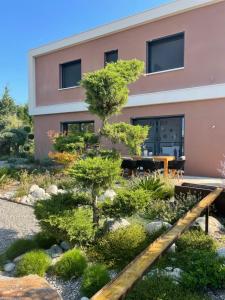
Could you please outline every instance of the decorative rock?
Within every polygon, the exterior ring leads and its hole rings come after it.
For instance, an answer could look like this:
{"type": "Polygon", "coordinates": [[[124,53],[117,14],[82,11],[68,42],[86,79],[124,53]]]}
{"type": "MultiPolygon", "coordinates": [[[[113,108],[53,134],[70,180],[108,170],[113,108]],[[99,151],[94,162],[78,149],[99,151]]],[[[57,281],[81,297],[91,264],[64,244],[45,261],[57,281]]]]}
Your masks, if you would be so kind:
{"type": "Polygon", "coordinates": [[[33,192],[30,193],[31,196],[37,199],[41,199],[45,198],[46,194],[44,189],[40,188],[35,189],[33,192]]]}
{"type": "Polygon", "coordinates": [[[113,219],[107,220],[104,225],[104,226],[107,232],[108,231],[116,231],[118,229],[126,227],[130,225],[130,223],[125,219],[121,218],[119,219],[115,219],[117,220],[113,219]]]}
{"type": "Polygon", "coordinates": [[[175,253],[176,251],[176,247],[175,242],[168,250],[169,253],[175,253]]]}
{"type": "Polygon", "coordinates": [[[159,230],[163,227],[165,227],[167,229],[171,228],[173,226],[167,222],[159,221],[155,221],[153,222],[152,222],[146,225],[146,230],[148,234],[151,234],[159,230]]]}
{"type": "Polygon", "coordinates": [[[182,278],[181,277],[183,271],[181,269],[177,268],[167,267],[166,269],[165,267],[164,274],[170,277],[176,281],[178,281],[182,278]]]}
{"type": "Polygon", "coordinates": [[[17,257],[13,260],[13,263],[17,263],[22,259],[25,254],[23,254],[17,257]]]}
{"type": "Polygon", "coordinates": [[[104,194],[99,197],[100,202],[101,201],[105,201],[107,199],[111,199],[109,200],[113,201],[116,195],[116,192],[114,190],[110,189],[109,189],[107,190],[106,190],[104,194]]]}
{"type": "Polygon", "coordinates": [[[56,245],[53,245],[50,249],[46,250],[46,253],[53,258],[59,257],[63,252],[62,248],[55,244],[56,245]]]}
{"type": "Polygon", "coordinates": [[[54,195],[58,194],[58,187],[55,185],[51,185],[46,189],[46,193],[51,194],[49,195],[54,195]]]}
{"type": "Polygon", "coordinates": [[[219,248],[217,251],[217,255],[222,258],[225,258],[225,248],[219,248]]]}
{"type": "MultiPolygon", "coordinates": [[[[214,235],[214,234],[225,230],[225,227],[215,218],[211,216],[209,218],[209,233],[210,235],[214,235]]],[[[198,227],[200,227],[204,232],[205,228],[205,216],[203,217],[199,217],[196,221],[193,226],[198,227]]]]}
{"type": "Polygon", "coordinates": [[[70,244],[65,241],[61,242],[60,247],[65,251],[67,251],[72,247],[69,245],[70,244]]]}
{"type": "Polygon", "coordinates": [[[90,299],[86,297],[82,297],[81,300],[88,300],[90,299]]]}
{"type": "Polygon", "coordinates": [[[5,272],[12,272],[15,268],[15,264],[13,263],[8,263],[3,266],[5,267],[3,267],[5,272]]]}
{"type": "Polygon", "coordinates": [[[68,192],[62,189],[58,189],[58,194],[64,194],[68,192]]]}
{"type": "Polygon", "coordinates": [[[35,184],[31,186],[29,192],[30,193],[34,192],[35,190],[39,189],[39,186],[35,184]]]}

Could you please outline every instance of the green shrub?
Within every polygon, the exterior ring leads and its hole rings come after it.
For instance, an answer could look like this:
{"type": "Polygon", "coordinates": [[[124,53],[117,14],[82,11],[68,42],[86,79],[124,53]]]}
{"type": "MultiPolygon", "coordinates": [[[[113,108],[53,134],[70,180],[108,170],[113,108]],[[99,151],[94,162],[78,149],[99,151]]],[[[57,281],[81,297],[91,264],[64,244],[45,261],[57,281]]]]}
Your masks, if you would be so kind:
{"type": "Polygon", "coordinates": [[[196,230],[190,230],[192,231],[188,231],[181,236],[177,241],[176,243],[177,247],[177,251],[189,251],[187,252],[194,250],[200,250],[207,251],[205,250],[211,251],[215,251],[216,249],[216,244],[214,240],[210,236],[205,234],[204,232],[196,230]]]}
{"type": "Polygon", "coordinates": [[[17,276],[24,276],[32,274],[36,274],[40,276],[44,276],[47,270],[51,264],[51,260],[49,256],[43,251],[39,250],[35,250],[37,251],[33,251],[26,253],[18,263],[16,267],[16,272],[17,276]]]}
{"type": "Polygon", "coordinates": [[[110,281],[110,277],[108,273],[107,269],[104,265],[98,264],[90,266],[84,271],[84,272],[82,284],[81,289],[82,293],[87,297],[91,297],[92,296],[106,284],[110,281]]]}
{"type": "Polygon", "coordinates": [[[44,232],[40,232],[36,234],[33,239],[36,244],[38,248],[47,249],[51,247],[53,245],[57,243],[57,240],[52,236],[44,232]]]}
{"type": "Polygon", "coordinates": [[[180,300],[209,300],[209,298],[205,295],[189,291],[174,283],[173,279],[163,276],[149,276],[138,283],[130,293],[125,299],[128,300],[175,300],[173,299],[180,300]]]}
{"type": "Polygon", "coordinates": [[[70,193],[65,194],[60,194],[53,196],[49,199],[44,201],[38,201],[35,206],[35,214],[43,231],[58,240],[66,240],[72,242],[72,243],[83,244],[89,243],[93,238],[95,233],[92,220],[93,218],[92,212],[90,208],[82,207],[78,208],[78,206],[86,204],[90,201],[87,195],[83,193],[74,194],[70,193]]]}
{"type": "Polygon", "coordinates": [[[106,264],[117,268],[121,268],[125,266],[143,250],[144,250],[149,243],[149,238],[144,229],[142,225],[134,224],[136,225],[131,225],[124,228],[119,229],[113,232],[108,233],[98,241],[94,249],[95,254],[98,260],[105,262],[106,264]]]}
{"type": "Polygon", "coordinates": [[[67,280],[73,277],[77,278],[78,277],[82,275],[84,271],[87,266],[87,262],[85,257],[82,252],[78,249],[74,249],[67,251],[55,265],[54,268],[55,273],[59,276],[66,280],[67,280]]]}
{"type": "Polygon", "coordinates": [[[139,211],[142,211],[146,207],[150,200],[149,193],[142,189],[133,190],[121,189],[122,190],[118,190],[118,192],[113,202],[109,201],[105,201],[102,205],[101,207],[102,211],[105,216],[114,217],[114,218],[130,216],[139,211]]]}
{"type": "Polygon", "coordinates": [[[164,199],[165,200],[171,198],[174,194],[174,187],[170,182],[166,181],[160,177],[150,176],[144,176],[146,177],[135,178],[131,184],[132,188],[134,189],[138,189],[140,188],[144,190],[149,192],[151,196],[151,199],[156,199],[156,200],[160,199],[164,199]]]}
{"type": "Polygon", "coordinates": [[[159,219],[165,221],[166,221],[172,224],[178,220],[180,218],[190,209],[198,202],[198,198],[194,195],[193,195],[187,194],[189,195],[183,195],[177,198],[173,198],[170,200],[166,200],[158,199],[157,201],[153,201],[149,202],[149,204],[146,208],[144,215],[145,218],[152,220],[159,219]]]}
{"type": "Polygon", "coordinates": [[[10,260],[12,260],[17,257],[25,253],[26,252],[34,249],[38,247],[37,246],[34,240],[28,239],[18,239],[9,246],[5,253],[6,257],[10,260]]]}

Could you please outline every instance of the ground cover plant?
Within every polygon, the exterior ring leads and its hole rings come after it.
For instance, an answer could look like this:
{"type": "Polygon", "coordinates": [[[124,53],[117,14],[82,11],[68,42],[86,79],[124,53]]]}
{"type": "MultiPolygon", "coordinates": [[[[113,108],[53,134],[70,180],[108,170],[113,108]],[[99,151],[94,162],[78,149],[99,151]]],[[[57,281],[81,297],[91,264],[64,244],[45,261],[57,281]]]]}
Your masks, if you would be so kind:
{"type": "Polygon", "coordinates": [[[51,259],[44,251],[38,250],[35,251],[27,252],[21,259],[18,263],[16,267],[16,272],[17,276],[24,276],[32,274],[36,274],[40,276],[44,276],[47,270],[50,267],[51,263],[51,259]]]}

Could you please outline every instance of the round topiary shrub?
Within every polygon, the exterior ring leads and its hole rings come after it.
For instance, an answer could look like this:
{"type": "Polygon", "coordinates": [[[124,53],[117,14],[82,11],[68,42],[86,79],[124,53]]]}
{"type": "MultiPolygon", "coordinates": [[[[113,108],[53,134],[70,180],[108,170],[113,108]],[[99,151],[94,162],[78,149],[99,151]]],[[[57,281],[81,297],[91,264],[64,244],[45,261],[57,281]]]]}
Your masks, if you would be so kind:
{"type": "Polygon", "coordinates": [[[110,232],[100,239],[94,248],[94,254],[100,261],[104,261],[108,265],[118,268],[125,266],[143,250],[146,248],[149,243],[149,238],[143,226],[142,225],[134,224],[117,230],[113,232],[110,232]]]}
{"type": "Polygon", "coordinates": [[[82,292],[85,296],[90,297],[92,296],[106,284],[110,281],[110,277],[106,267],[104,265],[100,264],[96,264],[89,267],[84,271],[83,279],[81,288],[82,292]]]}
{"type": "Polygon", "coordinates": [[[40,276],[44,276],[47,270],[51,264],[51,260],[49,256],[43,251],[39,250],[35,250],[37,251],[33,251],[26,253],[18,263],[16,267],[16,275],[19,276],[24,276],[32,274],[36,274],[40,276]]]}
{"type": "Polygon", "coordinates": [[[26,252],[37,248],[37,245],[35,241],[30,239],[19,239],[17,240],[9,246],[5,253],[7,259],[12,260],[17,257],[25,253],[26,252]]]}
{"type": "Polygon", "coordinates": [[[77,249],[73,249],[66,252],[59,261],[55,264],[54,269],[55,273],[59,276],[66,280],[67,280],[73,277],[77,278],[78,277],[82,275],[87,265],[86,257],[84,255],[81,250],[77,249]]]}

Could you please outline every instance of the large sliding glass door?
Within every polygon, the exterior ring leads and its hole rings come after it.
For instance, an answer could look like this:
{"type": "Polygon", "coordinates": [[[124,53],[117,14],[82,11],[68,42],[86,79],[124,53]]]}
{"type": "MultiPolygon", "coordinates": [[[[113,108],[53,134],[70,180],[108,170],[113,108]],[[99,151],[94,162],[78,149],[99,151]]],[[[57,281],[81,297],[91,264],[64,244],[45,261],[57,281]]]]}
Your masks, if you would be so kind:
{"type": "Polygon", "coordinates": [[[173,117],[165,117],[149,118],[133,119],[133,124],[135,125],[139,124],[140,125],[148,125],[150,128],[148,137],[143,146],[143,149],[147,149],[149,154],[158,155],[171,155],[180,156],[184,155],[184,116],[175,116],[173,117]]]}

